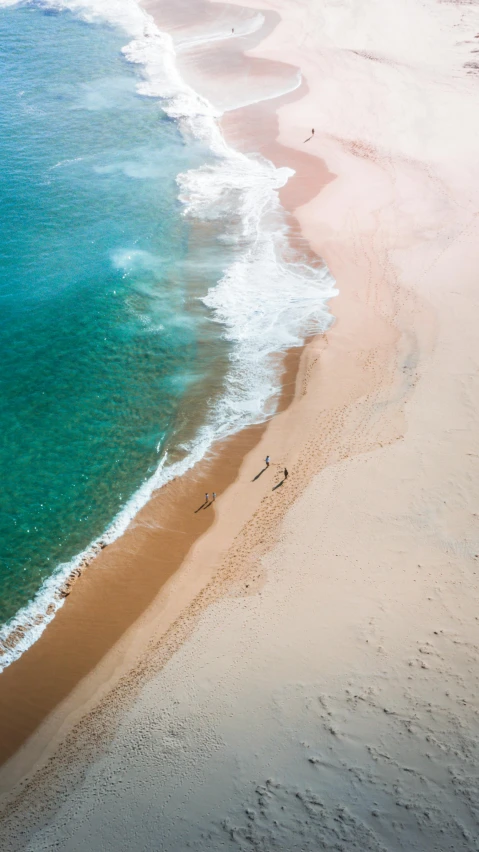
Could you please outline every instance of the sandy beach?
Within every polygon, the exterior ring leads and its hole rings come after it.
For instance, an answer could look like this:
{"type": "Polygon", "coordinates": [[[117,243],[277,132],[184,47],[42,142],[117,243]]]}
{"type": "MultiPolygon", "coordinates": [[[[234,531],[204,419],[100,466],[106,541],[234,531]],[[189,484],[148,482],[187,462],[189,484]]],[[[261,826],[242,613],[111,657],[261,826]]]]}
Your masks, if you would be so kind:
{"type": "Polygon", "coordinates": [[[172,8],[147,0],[144,7],[177,42],[179,67],[187,82],[226,111],[220,125],[230,144],[296,170],[280,196],[292,219],[291,240],[325,260],[340,293],[330,304],[335,324],[288,359],[281,410],[273,419],[234,438],[187,478],[158,493],[125,535],[103,553],[75,586],[69,600],[34,647],[0,676],[3,766],[0,770],[2,847],[6,850],[238,850],[371,850],[375,852],[470,852],[479,848],[478,699],[479,502],[477,280],[479,249],[477,66],[479,15],[474,4],[408,1],[404,4],[266,0],[248,5],[183,2],[172,8]],[[238,32],[258,8],[264,16],[263,30],[212,42],[201,38],[227,28],[238,32]],[[213,477],[220,498],[196,527],[190,521],[213,477]],[[145,577],[135,602],[131,602],[131,564],[145,577]]]}

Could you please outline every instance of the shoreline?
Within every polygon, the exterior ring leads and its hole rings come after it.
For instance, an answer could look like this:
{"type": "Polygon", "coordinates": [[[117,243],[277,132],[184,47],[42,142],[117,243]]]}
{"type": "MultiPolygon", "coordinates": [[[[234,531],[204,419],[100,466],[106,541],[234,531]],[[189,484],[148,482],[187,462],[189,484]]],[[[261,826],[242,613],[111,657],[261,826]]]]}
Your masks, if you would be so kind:
{"type": "MultiPolygon", "coordinates": [[[[70,699],[79,687],[82,694],[82,704],[107,691],[118,676],[119,666],[131,665],[134,655],[124,647],[126,633],[145,613],[185,561],[194,544],[216,521],[211,506],[205,518],[201,510],[195,530],[188,529],[191,506],[190,488],[200,495],[203,489],[213,491],[212,480],[219,495],[235,482],[244,457],[258,444],[270,421],[245,428],[230,437],[215,444],[205,458],[184,474],[163,486],[135,516],[124,533],[98,553],[79,573],[77,568],[63,585],[69,596],[38,640],[2,672],[0,679],[0,722],[4,735],[0,744],[0,762],[4,769],[2,776],[9,773],[11,758],[24,768],[35,762],[44,751],[44,728],[50,732],[65,718],[71,716],[70,699]],[[91,673],[110,655],[113,659],[106,662],[106,673],[95,679],[91,673]],[[154,548],[168,552],[168,561],[159,567],[154,548]],[[31,757],[25,758],[23,752],[28,750],[30,737],[39,742],[32,746],[31,757]],[[61,709],[63,703],[69,706],[63,714],[61,709]],[[167,533],[170,523],[175,532],[167,533]]],[[[284,362],[278,407],[273,419],[288,406],[294,396],[301,358],[310,344],[292,349],[284,355],[278,352],[277,359],[284,362]]],[[[274,115],[277,102],[289,101],[302,91],[302,87],[268,102],[270,120],[274,115]]],[[[298,230],[291,230],[291,242],[301,241],[301,253],[306,251],[298,230]]],[[[331,178],[323,169],[313,191],[331,178]]],[[[302,190],[306,198],[311,197],[311,185],[304,183],[302,190]]],[[[301,156],[291,152],[291,162],[301,161],[301,156]]],[[[265,101],[253,106],[260,114],[265,101]]],[[[289,180],[279,197],[289,192],[289,180]]],[[[252,109],[245,106],[234,112],[252,109]]]]}
{"type": "MultiPolygon", "coordinates": [[[[0,659],[7,668],[34,644],[47,626],[51,622],[62,607],[72,588],[83,573],[106,547],[110,546],[119,536],[123,535],[130,524],[134,523],[140,507],[150,500],[153,494],[170,481],[176,467],[184,469],[185,465],[197,464],[190,460],[196,457],[199,462],[204,455],[209,456],[213,450],[210,441],[209,431],[215,430],[211,422],[201,424],[206,428],[201,428],[190,448],[190,453],[183,459],[167,466],[163,478],[161,460],[154,474],[136,490],[104,531],[87,546],[84,550],[73,557],[66,563],[58,566],[56,571],[46,579],[33,599],[18,611],[16,615],[0,629],[2,638],[0,644],[1,654],[0,659]],[[205,443],[203,431],[206,431],[206,451],[204,451],[205,443]],[[198,453],[197,443],[200,448],[198,453]]],[[[258,386],[257,398],[249,398],[247,393],[244,402],[246,408],[263,403],[263,412],[259,419],[260,423],[268,420],[269,413],[275,404],[275,399],[279,396],[277,387],[274,394],[268,400],[265,395],[268,391],[268,373],[276,377],[277,369],[271,365],[280,361],[287,350],[297,345],[303,345],[304,339],[312,335],[311,329],[297,329],[293,323],[292,328],[280,329],[280,334],[286,332],[287,338],[304,338],[301,343],[293,343],[289,346],[282,345],[279,339],[275,341],[278,347],[266,348],[259,358],[260,365],[257,374],[258,386]],[[266,367],[266,361],[270,361],[270,366],[266,367]]],[[[216,293],[221,290],[221,286],[228,277],[228,273],[201,299],[212,311],[212,319],[223,324],[224,332],[228,337],[232,331],[237,350],[236,357],[241,356],[243,372],[249,367],[254,373],[256,369],[255,359],[251,360],[251,355],[247,350],[242,351],[243,329],[237,329],[231,326],[231,317],[223,302],[223,296],[216,297],[216,293]]],[[[199,105],[199,114],[192,113],[193,121],[204,131],[209,122],[220,131],[214,131],[211,141],[212,151],[217,147],[216,135],[224,141],[225,135],[221,131],[221,124],[203,113],[205,102],[195,89],[180,74],[171,74],[181,96],[190,89],[199,105]]],[[[192,203],[189,197],[192,189],[189,178],[201,172],[201,168],[178,175],[179,196],[184,202],[186,212],[191,213],[190,204],[193,208],[193,228],[199,231],[199,240],[205,225],[200,209],[199,217],[194,211],[197,200],[192,203]]],[[[226,389],[215,407],[222,416],[222,423],[216,430],[219,434],[214,441],[215,445],[222,442],[225,436],[237,434],[237,428],[225,426],[224,418],[225,412],[220,410],[223,406],[235,424],[237,417],[236,406],[237,402],[236,398],[230,398],[231,394],[226,389]]],[[[253,45],[268,35],[276,25],[278,17],[269,12],[255,17],[262,19],[262,24],[258,28],[253,16],[245,33],[241,40],[253,45]],[[251,23],[255,24],[251,30],[251,23]]],[[[150,58],[137,58],[138,43],[135,39],[124,47],[122,51],[128,62],[143,62],[147,82],[151,76],[149,64],[150,58]]],[[[322,315],[318,321],[317,315],[311,325],[323,325],[324,317],[330,312],[325,308],[326,294],[318,295],[318,313],[322,315]]],[[[170,33],[159,30],[160,46],[156,49],[165,52],[167,58],[160,61],[165,64],[171,57],[171,47],[169,42],[163,43],[162,37],[171,38],[170,33]]],[[[261,106],[271,98],[276,102],[280,100],[288,101],[288,95],[292,94],[294,99],[295,94],[287,89],[285,95],[263,93],[257,105],[261,106]]],[[[244,395],[243,378],[230,364],[228,380],[234,384],[238,382],[240,399],[244,395]]],[[[172,108],[172,116],[176,115],[175,99],[178,95],[168,92],[164,100],[163,108],[168,116],[172,108]]],[[[265,181],[266,193],[272,196],[265,198],[268,202],[273,200],[273,207],[276,194],[282,200],[282,191],[276,192],[269,187],[272,175],[268,174],[265,181]]],[[[302,264],[308,254],[317,263],[317,256],[301,244],[298,259],[302,264]]],[[[250,162],[243,155],[239,146],[224,146],[232,152],[244,162],[250,162]]],[[[313,284],[329,287],[327,268],[321,281],[315,280],[313,284]]],[[[148,88],[150,82],[138,85],[138,92],[144,95],[151,94],[148,88]]],[[[247,186],[248,202],[261,200],[261,205],[266,202],[262,195],[255,199],[247,186]]],[[[299,244],[297,228],[295,234],[292,230],[292,238],[287,240],[289,247],[294,243],[299,244]]],[[[242,318],[247,324],[255,321],[250,312],[242,318]]],[[[201,42],[203,47],[215,44],[203,36],[201,42]]],[[[295,259],[291,257],[286,264],[290,264],[294,275],[295,259]]],[[[306,287],[301,296],[306,300],[311,297],[306,287]]],[[[242,211],[246,220],[251,219],[251,211],[242,211]]],[[[265,176],[261,174],[255,174],[255,178],[261,183],[265,176]]],[[[248,416],[241,428],[249,428],[248,416]]],[[[245,176],[247,183],[251,178],[247,168],[245,176]]],[[[191,132],[188,115],[186,133],[191,132]]],[[[238,264],[237,256],[232,262],[231,267],[238,264]]],[[[263,222],[258,218],[259,234],[263,222]]],[[[282,63],[276,63],[275,70],[282,67],[282,63]]],[[[271,241],[271,235],[267,232],[266,241],[271,241]]],[[[154,34],[145,31],[145,38],[154,34]]],[[[258,419],[253,415],[250,419],[254,422],[258,419]]],[[[277,386],[281,385],[280,377],[278,376],[277,386]]],[[[275,308],[271,303],[270,309],[274,312],[275,308]]],[[[223,39],[230,40],[228,33],[223,39]]],[[[232,236],[228,233],[224,235],[229,239],[232,236]]],[[[270,321],[267,313],[264,320],[270,321]]],[[[232,283],[228,279],[227,288],[232,283]]],[[[213,412],[209,411],[209,421],[213,412]]],[[[225,157],[223,149],[220,156],[225,157]]],[[[195,189],[193,188],[193,200],[195,196],[195,189]]],[[[294,299],[291,306],[294,311],[294,299]]],[[[179,121],[181,126],[182,119],[180,116],[179,121]]],[[[315,274],[317,278],[317,264],[315,274]]],[[[279,83],[273,75],[274,80],[279,83]]]]}

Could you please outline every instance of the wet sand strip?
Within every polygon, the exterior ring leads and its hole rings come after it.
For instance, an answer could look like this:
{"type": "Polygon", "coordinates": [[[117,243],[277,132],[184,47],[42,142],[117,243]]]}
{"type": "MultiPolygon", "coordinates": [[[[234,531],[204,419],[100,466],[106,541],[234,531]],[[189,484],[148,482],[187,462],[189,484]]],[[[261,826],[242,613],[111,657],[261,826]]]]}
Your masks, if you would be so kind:
{"type": "MultiPolygon", "coordinates": [[[[215,515],[213,505],[203,508],[205,491],[221,494],[235,479],[244,457],[258,442],[267,424],[247,428],[216,446],[211,454],[182,477],[177,478],[157,492],[131,523],[125,534],[100,553],[74,585],[68,598],[39,640],[0,675],[0,763],[7,761],[33,733],[52,711],[101,660],[134,622],[139,618],[184,560],[193,544],[212,525],[215,515]]],[[[302,349],[289,350],[285,358],[283,384],[279,409],[286,408],[294,394],[296,376],[302,349]]]]}

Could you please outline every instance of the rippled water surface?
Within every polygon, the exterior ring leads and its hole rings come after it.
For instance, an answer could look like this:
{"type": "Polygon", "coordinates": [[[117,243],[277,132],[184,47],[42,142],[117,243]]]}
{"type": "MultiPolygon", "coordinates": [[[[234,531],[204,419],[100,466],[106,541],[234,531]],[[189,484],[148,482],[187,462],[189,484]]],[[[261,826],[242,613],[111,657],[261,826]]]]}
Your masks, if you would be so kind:
{"type": "Polygon", "coordinates": [[[103,530],[124,503],[157,466],[164,447],[188,416],[186,395],[221,371],[225,347],[194,292],[200,278],[212,274],[211,268],[192,274],[189,222],[182,218],[175,180],[177,173],[205,162],[206,152],[193,140],[187,144],[156,98],[140,97],[136,91],[140,69],[126,62],[120,51],[128,40],[125,33],[101,24],[87,24],[69,13],[26,6],[0,9],[0,159],[0,474],[0,623],[5,621],[30,600],[57,563],[67,561],[103,530]]]}

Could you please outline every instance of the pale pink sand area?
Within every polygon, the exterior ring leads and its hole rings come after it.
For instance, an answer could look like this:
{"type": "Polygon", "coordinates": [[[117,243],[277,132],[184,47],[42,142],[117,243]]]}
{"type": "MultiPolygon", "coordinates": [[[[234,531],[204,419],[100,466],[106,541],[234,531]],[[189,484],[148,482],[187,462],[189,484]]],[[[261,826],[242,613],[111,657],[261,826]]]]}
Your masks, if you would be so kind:
{"type": "MultiPolygon", "coordinates": [[[[479,373],[479,59],[479,11],[477,4],[411,0],[250,0],[265,13],[265,36],[237,63],[243,84],[222,91],[216,48],[225,56],[225,87],[229,87],[228,55],[241,57],[241,37],[181,50],[180,70],[206,94],[245,105],[255,99],[255,73],[270,97],[269,80],[291,81],[299,68],[304,83],[295,93],[264,106],[274,137],[252,124],[248,108],[224,116],[227,137],[244,149],[250,139],[279,166],[282,148],[300,152],[298,174],[283,194],[305,240],[327,262],[341,293],[331,304],[336,325],[304,349],[293,404],[271,421],[256,449],[246,457],[237,480],[218,500],[215,524],[193,547],[166,604],[158,599],[136,629],[151,646],[138,652],[138,670],[149,672],[132,702],[105,699],[96,713],[91,695],[86,714],[72,735],[65,713],[61,737],[36,749],[37,771],[23,788],[12,785],[26,756],[3,767],[2,849],[134,852],[200,850],[411,852],[472,852],[479,849],[479,373]],[[162,620],[172,599],[185,601],[200,577],[213,590],[163,666],[147,663],[161,653],[162,620]],[[250,482],[267,452],[272,458],[271,482],[250,482]],[[313,199],[307,193],[325,166],[334,176],[313,199]],[[82,763],[78,743],[89,743],[95,759],[82,763]],[[272,492],[284,464],[291,471],[287,483],[272,492]]],[[[232,4],[204,6],[181,3],[182,21],[153,1],[144,5],[178,42],[222,23],[230,29],[252,14],[232,4]]]]}

